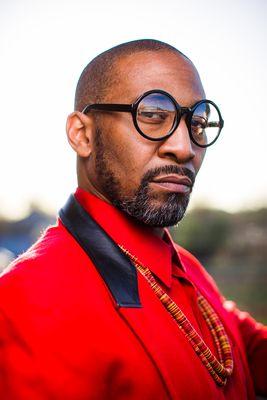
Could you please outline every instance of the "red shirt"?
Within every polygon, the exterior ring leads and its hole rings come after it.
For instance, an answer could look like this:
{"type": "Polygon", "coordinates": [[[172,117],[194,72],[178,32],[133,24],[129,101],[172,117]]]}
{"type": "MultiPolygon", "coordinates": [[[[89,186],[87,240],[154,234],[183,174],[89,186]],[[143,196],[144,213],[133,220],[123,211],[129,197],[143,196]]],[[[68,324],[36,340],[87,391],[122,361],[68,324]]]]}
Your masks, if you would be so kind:
{"type": "Polygon", "coordinates": [[[35,245],[15,262],[0,280],[0,398],[8,400],[23,400],[144,399],[175,399],[179,400],[202,399],[254,399],[253,381],[258,393],[267,394],[267,330],[247,315],[236,310],[231,303],[224,304],[223,299],[212,279],[193,256],[173,243],[166,229],[164,240],[154,235],[151,229],[140,224],[105,202],[78,188],[75,195],[80,204],[116,243],[124,247],[152,272],[160,285],[179,306],[215,355],[216,351],[210,332],[197,305],[196,290],[200,291],[214,308],[224,325],[232,347],[234,362],[234,370],[225,387],[218,386],[208,372],[176,323],[163,306],[144,278],[138,273],[138,288],[142,307],[118,307],[108,288],[89,257],[60,221],[55,227],[50,227],[35,245]]]}

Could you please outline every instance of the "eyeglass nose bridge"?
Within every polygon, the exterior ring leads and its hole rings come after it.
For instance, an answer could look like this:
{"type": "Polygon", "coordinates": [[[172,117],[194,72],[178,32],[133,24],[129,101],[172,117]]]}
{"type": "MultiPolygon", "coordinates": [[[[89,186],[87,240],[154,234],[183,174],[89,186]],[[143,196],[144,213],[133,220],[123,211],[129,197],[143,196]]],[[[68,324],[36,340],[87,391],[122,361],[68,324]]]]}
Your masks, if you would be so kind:
{"type": "Polygon", "coordinates": [[[179,105],[178,109],[179,115],[180,113],[180,117],[181,119],[183,115],[186,115],[186,120],[187,118],[187,117],[192,111],[190,107],[180,107],[179,105]]]}
{"type": "Polygon", "coordinates": [[[189,107],[181,107],[178,103],[176,106],[177,117],[176,118],[176,123],[174,124],[174,128],[172,133],[177,129],[183,116],[185,115],[185,121],[188,131],[190,137],[191,139],[191,134],[190,121],[192,113],[192,109],[189,107]]]}

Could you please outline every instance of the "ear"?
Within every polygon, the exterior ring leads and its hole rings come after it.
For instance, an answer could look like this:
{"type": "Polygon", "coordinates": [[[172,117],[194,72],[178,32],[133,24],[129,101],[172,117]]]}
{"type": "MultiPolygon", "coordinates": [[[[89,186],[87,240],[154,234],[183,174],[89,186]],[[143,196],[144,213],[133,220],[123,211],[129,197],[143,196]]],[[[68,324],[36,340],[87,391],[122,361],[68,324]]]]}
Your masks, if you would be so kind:
{"type": "Polygon", "coordinates": [[[92,142],[93,122],[91,117],[77,111],[75,111],[68,116],[66,125],[66,129],[68,140],[71,146],[78,155],[82,157],[87,157],[91,154],[92,148],[92,142]]]}

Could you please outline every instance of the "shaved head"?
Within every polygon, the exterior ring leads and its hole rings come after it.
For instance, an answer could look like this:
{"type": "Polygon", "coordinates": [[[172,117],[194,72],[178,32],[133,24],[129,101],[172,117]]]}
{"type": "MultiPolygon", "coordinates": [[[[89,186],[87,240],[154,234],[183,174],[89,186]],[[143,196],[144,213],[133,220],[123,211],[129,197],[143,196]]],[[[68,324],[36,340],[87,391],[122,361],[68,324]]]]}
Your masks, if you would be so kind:
{"type": "Polygon", "coordinates": [[[114,47],[102,53],[96,57],[86,66],[81,75],[78,82],[75,95],[75,110],[80,111],[89,103],[97,103],[106,101],[112,87],[115,87],[120,77],[116,69],[118,62],[122,59],[137,53],[142,53],[166,51],[177,54],[191,62],[184,54],[169,44],[159,41],[151,39],[143,39],[124,43],[114,47]]]}

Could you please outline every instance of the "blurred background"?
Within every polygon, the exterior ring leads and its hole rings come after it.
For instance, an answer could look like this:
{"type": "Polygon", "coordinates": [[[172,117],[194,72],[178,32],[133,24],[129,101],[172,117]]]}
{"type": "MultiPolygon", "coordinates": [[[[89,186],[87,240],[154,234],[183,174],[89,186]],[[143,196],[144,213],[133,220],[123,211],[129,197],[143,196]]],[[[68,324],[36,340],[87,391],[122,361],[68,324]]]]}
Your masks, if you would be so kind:
{"type": "Polygon", "coordinates": [[[185,0],[137,0],[133,1],[47,0],[0,0],[0,85],[1,135],[0,158],[1,183],[0,188],[0,269],[4,268],[12,258],[26,250],[48,224],[54,223],[57,211],[76,187],[75,156],[67,143],[65,132],[66,116],[72,111],[75,87],[81,71],[90,60],[101,52],[122,42],[142,38],[153,38],[165,41],[176,47],[192,59],[200,73],[208,98],[214,100],[220,107],[225,123],[221,137],[216,144],[207,151],[206,159],[198,176],[187,217],[172,232],[177,242],[193,252],[205,265],[226,297],[237,302],[240,308],[247,310],[260,321],[267,323],[267,280],[266,261],[267,257],[266,122],[266,83],[267,79],[266,32],[267,2],[263,0],[185,0]]]}

